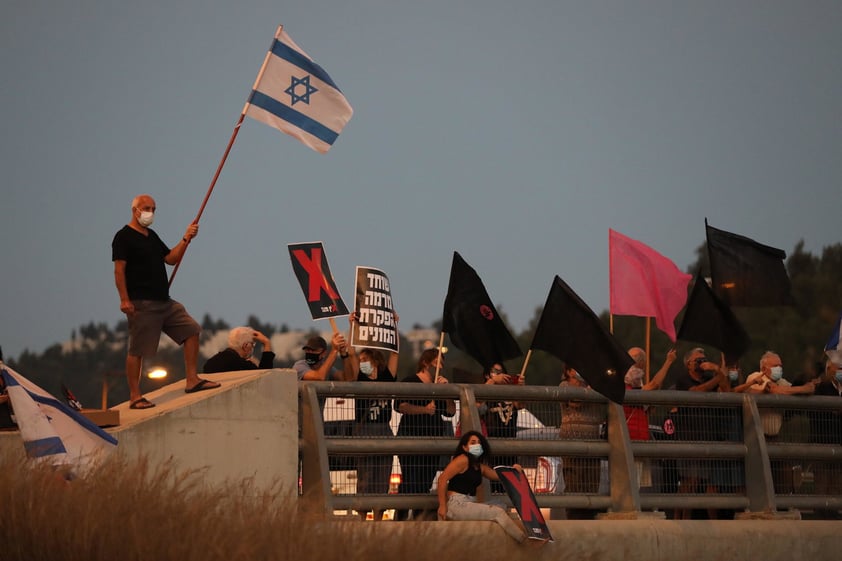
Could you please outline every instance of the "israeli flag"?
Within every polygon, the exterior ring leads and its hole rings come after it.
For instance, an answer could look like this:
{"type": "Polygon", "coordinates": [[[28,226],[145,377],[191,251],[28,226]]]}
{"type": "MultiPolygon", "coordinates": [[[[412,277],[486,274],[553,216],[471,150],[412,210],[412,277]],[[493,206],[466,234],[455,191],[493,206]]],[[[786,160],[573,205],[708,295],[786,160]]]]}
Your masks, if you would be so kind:
{"type": "Polygon", "coordinates": [[[842,314],[841,314],[835,325],[835,328],[830,337],[824,349],[828,357],[837,365],[842,365],[842,341],[840,341],[840,326],[842,326],[842,314]]]}
{"type": "Polygon", "coordinates": [[[23,441],[27,456],[34,459],[43,459],[57,466],[66,466],[82,473],[103,458],[117,446],[117,440],[97,426],[81,414],[63,403],[7,366],[0,362],[0,369],[23,441]]]}
{"type": "Polygon", "coordinates": [[[296,45],[280,25],[274,40],[256,80],[248,102],[243,110],[244,114],[294,137],[307,146],[321,153],[327,153],[352,115],[353,110],[340,90],[327,73],[296,45]]]}

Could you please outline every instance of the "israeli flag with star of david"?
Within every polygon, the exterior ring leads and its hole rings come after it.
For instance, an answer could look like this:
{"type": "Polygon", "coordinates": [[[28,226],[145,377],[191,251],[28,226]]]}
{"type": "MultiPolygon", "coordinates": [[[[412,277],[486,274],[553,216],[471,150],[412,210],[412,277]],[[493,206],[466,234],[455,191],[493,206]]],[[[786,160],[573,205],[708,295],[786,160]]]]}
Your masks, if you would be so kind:
{"type": "Polygon", "coordinates": [[[53,465],[67,467],[77,474],[81,474],[104,457],[116,447],[118,441],[81,414],[58,400],[50,394],[0,362],[0,370],[23,442],[27,457],[47,461],[53,465]]]}
{"type": "Polygon", "coordinates": [[[321,153],[327,153],[352,115],[353,110],[342,93],[327,73],[296,45],[280,25],[267,55],[244,110],[244,114],[294,137],[307,146],[321,153]]]}

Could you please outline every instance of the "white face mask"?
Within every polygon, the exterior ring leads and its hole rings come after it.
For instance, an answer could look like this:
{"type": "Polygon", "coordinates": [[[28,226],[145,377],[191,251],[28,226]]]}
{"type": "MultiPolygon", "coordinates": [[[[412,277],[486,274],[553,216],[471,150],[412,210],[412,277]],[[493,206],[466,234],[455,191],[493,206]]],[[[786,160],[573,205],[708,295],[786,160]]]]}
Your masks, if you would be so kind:
{"type": "Polygon", "coordinates": [[[146,227],[151,226],[154,220],[154,213],[150,211],[141,211],[140,215],[138,218],[138,222],[141,226],[146,227]]]}
{"type": "Polygon", "coordinates": [[[364,361],[359,363],[359,367],[361,372],[365,375],[369,375],[373,372],[373,368],[372,363],[367,361],[364,361]]]}
{"type": "Polygon", "coordinates": [[[736,370],[730,370],[728,371],[729,381],[733,383],[738,381],[739,376],[739,372],[736,370]]]}
{"type": "Polygon", "coordinates": [[[842,383],[842,369],[835,371],[835,378],[838,383],[842,383]]]}
{"type": "Polygon", "coordinates": [[[483,449],[482,445],[477,443],[478,444],[473,444],[469,446],[468,453],[473,456],[477,458],[481,456],[482,455],[484,450],[483,449]]]}
{"type": "Polygon", "coordinates": [[[782,366],[776,366],[770,368],[770,377],[772,381],[777,381],[781,379],[783,374],[783,370],[782,366]]]}

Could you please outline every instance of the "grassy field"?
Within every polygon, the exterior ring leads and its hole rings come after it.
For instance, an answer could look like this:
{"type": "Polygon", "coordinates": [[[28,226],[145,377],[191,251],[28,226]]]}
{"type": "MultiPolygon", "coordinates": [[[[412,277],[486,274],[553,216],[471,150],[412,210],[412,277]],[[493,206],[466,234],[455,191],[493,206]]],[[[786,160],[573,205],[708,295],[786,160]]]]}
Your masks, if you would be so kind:
{"type": "Polygon", "coordinates": [[[479,544],[472,539],[460,539],[457,547],[452,539],[442,541],[441,530],[432,536],[430,524],[416,523],[397,539],[384,540],[376,528],[393,522],[317,521],[305,519],[297,515],[295,498],[280,488],[260,493],[247,481],[235,482],[222,489],[204,489],[199,472],[181,471],[174,464],[153,467],[143,462],[129,462],[116,455],[93,472],[68,482],[53,469],[26,461],[0,458],[0,561],[34,561],[41,560],[90,561],[176,560],[180,561],[293,560],[380,560],[435,559],[445,547],[449,555],[470,555],[479,544]]]}

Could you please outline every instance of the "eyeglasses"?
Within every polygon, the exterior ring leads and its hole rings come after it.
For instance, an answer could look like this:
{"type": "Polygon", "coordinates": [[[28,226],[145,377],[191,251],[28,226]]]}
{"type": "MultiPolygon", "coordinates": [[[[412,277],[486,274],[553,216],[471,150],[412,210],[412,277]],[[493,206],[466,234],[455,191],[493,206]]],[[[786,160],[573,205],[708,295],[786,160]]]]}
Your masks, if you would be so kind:
{"type": "Polygon", "coordinates": [[[495,374],[499,374],[504,373],[504,370],[501,368],[492,368],[491,372],[495,374]]]}

